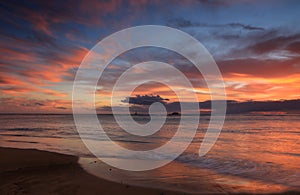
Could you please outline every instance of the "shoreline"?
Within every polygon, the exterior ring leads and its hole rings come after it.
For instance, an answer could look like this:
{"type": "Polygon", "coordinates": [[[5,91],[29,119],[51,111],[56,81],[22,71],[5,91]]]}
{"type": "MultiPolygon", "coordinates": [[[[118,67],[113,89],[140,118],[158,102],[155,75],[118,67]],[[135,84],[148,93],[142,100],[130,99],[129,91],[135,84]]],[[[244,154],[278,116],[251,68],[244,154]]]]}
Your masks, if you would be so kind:
{"type": "MultiPolygon", "coordinates": [[[[94,175],[87,172],[79,163],[79,157],[34,149],[20,149],[0,147],[0,194],[105,194],[133,194],[131,195],[140,194],[150,195],[158,194],[170,195],[185,194],[206,194],[210,190],[211,186],[204,186],[205,190],[203,192],[193,193],[182,191],[173,191],[170,189],[162,189],[157,186],[153,187],[143,187],[112,181],[94,176],[94,175]]],[[[218,193],[213,189],[211,189],[212,193],[209,194],[236,194],[225,189],[222,192],[218,193]]],[[[300,192],[284,192],[282,193],[274,193],[277,194],[297,194],[300,192]]],[[[248,194],[246,193],[237,193],[240,194],[248,194]]]]}

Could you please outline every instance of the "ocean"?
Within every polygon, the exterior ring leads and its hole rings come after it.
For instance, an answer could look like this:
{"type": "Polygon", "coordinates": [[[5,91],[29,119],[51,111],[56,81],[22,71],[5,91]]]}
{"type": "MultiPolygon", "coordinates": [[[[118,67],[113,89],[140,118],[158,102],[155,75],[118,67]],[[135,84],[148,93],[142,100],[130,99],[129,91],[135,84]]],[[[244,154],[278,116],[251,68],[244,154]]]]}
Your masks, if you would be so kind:
{"type": "MultiPolygon", "coordinates": [[[[218,184],[215,188],[229,187],[234,192],[268,193],[289,190],[300,190],[300,115],[295,114],[285,115],[244,114],[246,115],[227,115],[222,131],[215,145],[205,156],[199,157],[198,151],[209,121],[210,116],[201,116],[199,127],[193,141],[185,152],[168,165],[155,170],[143,172],[131,172],[119,170],[116,174],[103,173],[101,169],[95,174],[108,179],[148,186],[156,186],[194,192],[199,189],[199,181],[218,184]]],[[[72,115],[54,115],[38,114],[22,115],[13,114],[9,115],[0,115],[0,147],[31,148],[79,156],[81,163],[101,162],[92,160],[94,156],[88,151],[78,135],[72,115]]],[[[181,116],[168,116],[167,121],[159,132],[147,137],[141,137],[128,134],[119,127],[112,115],[97,115],[108,136],[119,145],[132,150],[147,150],[155,148],[164,144],[173,136],[177,129],[181,116]]],[[[100,142],[104,147],[107,142],[87,128],[85,138],[100,142]]],[[[133,116],[138,123],[147,123],[149,120],[148,116],[133,116]]],[[[124,158],[115,153],[102,158],[124,158]]],[[[91,165],[83,166],[89,171],[91,165]]],[[[186,141],[182,137],[182,142],[186,141]]],[[[151,161],[151,157],[146,160],[151,161]]]]}

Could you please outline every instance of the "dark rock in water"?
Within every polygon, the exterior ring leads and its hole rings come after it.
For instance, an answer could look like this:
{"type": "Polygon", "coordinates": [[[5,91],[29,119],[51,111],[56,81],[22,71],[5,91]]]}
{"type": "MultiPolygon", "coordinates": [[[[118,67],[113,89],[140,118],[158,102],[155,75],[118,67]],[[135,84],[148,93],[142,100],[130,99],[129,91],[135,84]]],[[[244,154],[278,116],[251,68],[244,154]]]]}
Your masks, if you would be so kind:
{"type": "Polygon", "coordinates": [[[172,113],[168,115],[170,116],[178,116],[182,115],[178,112],[172,112],[172,113]]]}

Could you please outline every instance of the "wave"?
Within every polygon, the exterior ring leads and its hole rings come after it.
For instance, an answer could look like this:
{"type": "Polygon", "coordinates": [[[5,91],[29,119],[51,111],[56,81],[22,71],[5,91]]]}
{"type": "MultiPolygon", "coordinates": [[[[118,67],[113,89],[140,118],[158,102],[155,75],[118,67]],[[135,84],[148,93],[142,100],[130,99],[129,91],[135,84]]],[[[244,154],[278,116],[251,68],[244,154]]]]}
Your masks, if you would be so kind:
{"type": "Polygon", "coordinates": [[[29,141],[25,141],[11,140],[4,140],[7,142],[20,143],[27,143],[34,144],[38,144],[41,142],[29,141]]]}
{"type": "Polygon", "coordinates": [[[50,128],[8,128],[6,129],[0,129],[0,131],[28,131],[26,132],[31,131],[45,131],[54,130],[50,128]]]}
{"type": "Polygon", "coordinates": [[[300,178],[300,172],[295,171],[295,169],[289,169],[283,165],[272,162],[263,162],[253,161],[249,159],[228,158],[204,157],[198,157],[197,154],[184,154],[175,160],[181,163],[189,164],[191,166],[203,168],[212,170],[221,174],[236,176],[249,179],[259,180],[265,182],[285,185],[293,187],[300,187],[300,181],[295,178],[300,178]]]}

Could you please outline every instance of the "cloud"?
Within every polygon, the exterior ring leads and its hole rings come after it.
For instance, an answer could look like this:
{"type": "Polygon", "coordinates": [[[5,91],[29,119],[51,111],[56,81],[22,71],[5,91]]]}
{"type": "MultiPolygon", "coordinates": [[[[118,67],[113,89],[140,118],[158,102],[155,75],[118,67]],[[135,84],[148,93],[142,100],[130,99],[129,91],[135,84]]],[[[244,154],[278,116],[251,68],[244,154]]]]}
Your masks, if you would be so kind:
{"type": "MultiPolygon", "coordinates": [[[[118,0],[103,1],[95,0],[86,1],[76,0],[67,0],[62,2],[57,0],[49,1],[42,1],[34,0],[29,2],[25,1],[5,1],[1,3],[3,16],[9,16],[13,19],[6,21],[18,28],[21,25],[15,22],[17,20],[21,20],[29,23],[36,32],[42,32],[48,36],[55,37],[58,35],[60,30],[64,28],[63,25],[67,23],[79,24],[90,27],[97,26],[103,27],[110,23],[115,23],[111,16],[120,11],[126,5],[128,10],[131,8],[135,12],[150,3],[147,1],[138,1],[134,0],[130,1],[118,0]]],[[[122,18],[127,18],[134,14],[133,12],[128,16],[122,18]]]]}
{"type": "Polygon", "coordinates": [[[53,100],[45,99],[35,99],[27,97],[22,98],[14,97],[10,97],[8,98],[0,98],[0,113],[71,113],[71,104],[72,104],[71,100],[63,100],[57,99],[53,100]]]}
{"type": "Polygon", "coordinates": [[[261,41],[259,40],[253,45],[248,48],[249,49],[259,54],[273,52],[271,51],[277,50],[288,49],[293,52],[297,52],[300,50],[296,49],[300,47],[299,46],[300,34],[294,34],[292,35],[279,35],[272,37],[267,38],[267,40],[263,40],[261,41]]]}
{"type": "Polygon", "coordinates": [[[300,54],[300,36],[299,34],[299,39],[297,40],[293,40],[290,44],[289,42],[289,46],[288,44],[285,49],[286,49],[291,52],[300,54]]]}
{"type": "Polygon", "coordinates": [[[255,26],[247,25],[239,23],[235,23],[217,24],[205,23],[193,22],[189,20],[187,20],[183,18],[174,18],[176,19],[172,19],[166,24],[169,26],[175,27],[178,28],[185,28],[194,27],[213,28],[236,28],[246,30],[266,30],[262,27],[259,27],[255,26]]]}
{"type": "Polygon", "coordinates": [[[154,103],[154,102],[158,102],[164,104],[166,104],[169,99],[165,98],[163,98],[159,95],[154,96],[152,95],[137,95],[134,97],[128,97],[121,102],[126,103],[138,105],[150,105],[154,103]]]}
{"type": "Polygon", "coordinates": [[[273,78],[281,77],[283,77],[282,78],[293,75],[299,73],[300,73],[298,68],[293,66],[298,62],[299,62],[300,58],[293,59],[289,60],[279,61],[281,60],[264,60],[247,58],[245,59],[236,59],[220,61],[217,62],[221,71],[223,75],[223,76],[228,77],[233,74],[243,74],[248,76],[249,77],[273,78]]]}
{"type": "Polygon", "coordinates": [[[66,93],[55,90],[49,89],[44,86],[38,86],[30,82],[25,80],[22,77],[13,75],[14,74],[1,74],[1,79],[0,88],[0,92],[2,95],[19,96],[25,96],[29,94],[36,93],[44,94],[59,97],[64,97],[68,95],[66,93]]]}
{"type": "Polygon", "coordinates": [[[241,33],[236,35],[232,34],[232,38],[228,39],[229,34],[225,36],[223,35],[227,33],[217,33],[214,35],[217,40],[222,43],[217,49],[226,48],[225,52],[222,53],[222,55],[215,57],[219,60],[234,59],[247,59],[254,58],[252,59],[271,60],[287,60],[300,57],[298,42],[300,41],[300,34],[297,32],[285,32],[285,29],[279,28],[275,29],[267,29],[263,31],[253,32],[247,33],[246,35],[241,33]],[[224,45],[231,43],[231,47],[224,45]]]}
{"type": "Polygon", "coordinates": [[[1,45],[0,54],[0,68],[1,72],[0,76],[1,80],[0,90],[6,94],[22,93],[24,94],[38,91],[42,93],[61,96],[61,93],[56,93],[54,89],[49,89],[48,86],[53,86],[53,83],[67,82],[73,79],[75,72],[74,70],[80,65],[82,59],[88,51],[86,48],[67,44],[68,45],[59,45],[52,39],[37,38],[32,41],[28,38],[19,38],[6,35],[2,40],[0,44],[1,45]]]}

